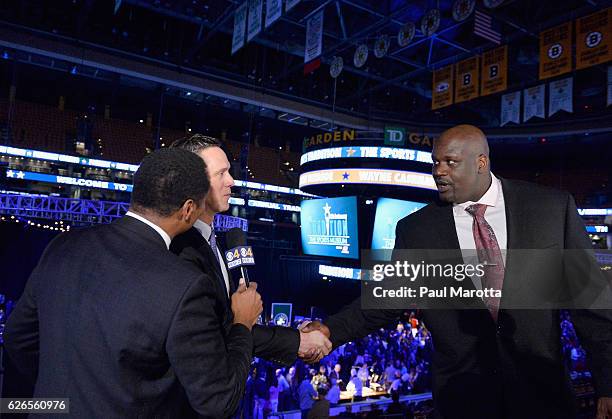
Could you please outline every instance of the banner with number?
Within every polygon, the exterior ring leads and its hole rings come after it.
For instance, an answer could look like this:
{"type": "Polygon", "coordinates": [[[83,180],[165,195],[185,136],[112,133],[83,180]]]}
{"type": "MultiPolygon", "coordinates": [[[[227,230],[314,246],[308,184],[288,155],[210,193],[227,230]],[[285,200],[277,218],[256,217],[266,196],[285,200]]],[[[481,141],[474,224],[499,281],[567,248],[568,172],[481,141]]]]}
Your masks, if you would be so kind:
{"type": "Polygon", "coordinates": [[[573,111],[573,77],[563,79],[554,81],[549,84],[549,106],[548,115],[549,117],[560,110],[572,113],[573,111]]]}
{"type": "Polygon", "coordinates": [[[539,78],[544,79],[567,73],[571,71],[572,67],[572,22],[565,22],[567,23],[551,28],[540,33],[540,49],[539,78]]]}
{"type": "Polygon", "coordinates": [[[455,66],[456,71],[455,76],[455,103],[459,103],[473,99],[479,96],[479,56],[475,56],[459,62],[455,66]]]}
{"type": "Polygon", "coordinates": [[[612,65],[608,67],[607,87],[607,106],[610,106],[612,103],[612,65]]]}
{"type": "Polygon", "coordinates": [[[231,53],[234,54],[238,50],[244,46],[245,42],[246,19],[247,13],[247,3],[246,1],[238,7],[235,12],[234,21],[234,28],[232,42],[232,46],[231,53]]]}
{"type": "Polygon", "coordinates": [[[286,0],[286,10],[287,12],[290,10],[300,2],[300,0],[286,0]]]}
{"type": "Polygon", "coordinates": [[[508,46],[503,46],[486,52],[482,55],[481,62],[481,91],[480,95],[483,96],[496,93],[507,89],[507,83],[508,79],[507,75],[508,57],[508,46]]]}
{"type": "Polygon", "coordinates": [[[247,42],[250,41],[261,32],[262,28],[262,18],[263,0],[248,0],[248,14],[247,37],[247,42]]]}
{"type": "Polygon", "coordinates": [[[323,18],[324,14],[324,10],[322,10],[313,16],[307,21],[305,50],[304,61],[306,64],[321,55],[322,51],[323,18]]]}
{"type": "Polygon", "coordinates": [[[533,117],[545,118],[545,84],[523,90],[523,122],[526,122],[533,117]]]}
{"type": "Polygon", "coordinates": [[[453,102],[453,71],[454,67],[453,65],[449,65],[433,72],[432,101],[432,109],[436,109],[451,105],[453,102]]]}
{"type": "Polygon", "coordinates": [[[265,28],[267,28],[277,20],[279,19],[282,13],[282,0],[266,0],[266,9],[265,28]]]}
{"type": "Polygon", "coordinates": [[[500,126],[503,126],[510,122],[518,124],[520,123],[520,111],[521,95],[521,91],[517,91],[515,92],[506,94],[502,96],[501,113],[500,121],[501,120],[500,126]]]}
{"type": "Polygon", "coordinates": [[[576,68],[579,69],[606,62],[612,59],[612,7],[576,20],[576,68]]]}

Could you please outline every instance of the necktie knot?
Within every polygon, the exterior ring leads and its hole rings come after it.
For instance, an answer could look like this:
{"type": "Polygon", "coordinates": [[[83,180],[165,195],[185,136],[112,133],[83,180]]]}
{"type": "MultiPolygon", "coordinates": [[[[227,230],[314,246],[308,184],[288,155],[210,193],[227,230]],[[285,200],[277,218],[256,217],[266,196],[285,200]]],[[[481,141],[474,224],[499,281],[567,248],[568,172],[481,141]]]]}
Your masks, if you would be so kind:
{"type": "Polygon", "coordinates": [[[476,218],[480,218],[484,217],[484,214],[487,208],[488,207],[484,204],[473,204],[469,206],[464,210],[467,212],[471,215],[476,218]]]}

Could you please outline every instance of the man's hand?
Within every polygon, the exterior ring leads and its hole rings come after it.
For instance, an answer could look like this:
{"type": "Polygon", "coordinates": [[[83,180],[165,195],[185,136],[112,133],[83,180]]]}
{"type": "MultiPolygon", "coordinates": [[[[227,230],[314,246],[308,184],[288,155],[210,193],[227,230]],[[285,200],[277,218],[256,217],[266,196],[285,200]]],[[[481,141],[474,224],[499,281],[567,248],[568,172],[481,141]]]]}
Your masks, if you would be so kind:
{"type": "Polygon", "coordinates": [[[597,414],[596,419],[612,419],[612,397],[602,397],[598,399],[597,414]]]}
{"type": "Polygon", "coordinates": [[[234,315],[234,324],[240,323],[246,326],[250,330],[256,322],[263,309],[261,297],[259,293],[257,293],[257,283],[251,281],[248,289],[242,278],[240,284],[237,290],[231,297],[231,308],[234,315]]]}
{"type": "Polygon", "coordinates": [[[300,346],[298,356],[306,362],[311,363],[317,362],[331,351],[332,345],[329,340],[330,332],[327,326],[317,321],[315,321],[302,323],[298,328],[300,332],[300,346]]]}

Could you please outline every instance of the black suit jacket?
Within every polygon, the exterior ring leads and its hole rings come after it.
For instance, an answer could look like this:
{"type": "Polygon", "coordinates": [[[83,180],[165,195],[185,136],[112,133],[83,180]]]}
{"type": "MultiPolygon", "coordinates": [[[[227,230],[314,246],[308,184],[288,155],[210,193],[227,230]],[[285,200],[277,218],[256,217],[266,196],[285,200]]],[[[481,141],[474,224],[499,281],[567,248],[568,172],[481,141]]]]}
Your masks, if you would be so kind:
{"type": "Polygon", "coordinates": [[[29,279],[23,294],[6,324],[5,343],[8,354],[19,368],[36,378],[34,397],[68,397],[71,417],[90,418],[179,418],[188,401],[194,410],[204,417],[217,418],[229,416],[234,412],[243,393],[251,361],[252,335],[244,325],[233,325],[228,333],[221,325],[213,308],[216,296],[212,291],[212,277],[195,270],[168,251],[162,237],[153,229],[135,218],[125,217],[113,223],[61,234],[49,245],[29,279]]]}
{"type": "MultiPolygon", "coordinates": [[[[481,309],[461,310],[449,309],[423,310],[422,317],[432,335],[435,351],[432,364],[434,405],[439,418],[555,418],[574,417],[572,393],[562,359],[559,311],[553,310],[501,309],[497,325],[480,301],[481,309]]],[[[570,194],[520,181],[502,180],[505,203],[509,249],[537,249],[555,246],[561,249],[592,249],[573,199],[570,194]]],[[[395,249],[460,249],[451,205],[436,202],[399,221],[397,226],[395,249]]],[[[574,310],[572,318],[582,343],[589,353],[597,391],[601,395],[612,396],[612,316],[609,310],[574,310]]],[[[399,310],[362,310],[358,300],[327,320],[333,344],[337,345],[368,334],[400,315],[399,310]]],[[[508,254],[504,291],[521,278],[520,271],[532,269],[528,261],[514,259],[508,254]]],[[[561,287],[566,279],[563,274],[558,280],[561,287]]],[[[611,301],[608,288],[607,301],[611,301]]]]}
{"type": "MultiPolygon", "coordinates": [[[[197,269],[215,278],[214,285],[214,310],[220,323],[224,325],[224,329],[228,334],[231,329],[233,318],[230,301],[225,288],[221,267],[210,246],[197,229],[193,228],[173,239],[170,249],[182,259],[188,262],[197,269]]],[[[269,327],[257,325],[252,328],[254,356],[265,358],[286,365],[290,365],[295,361],[299,347],[299,332],[291,328],[274,326],[269,327]]],[[[229,270],[228,270],[231,293],[237,288],[229,270]]]]}

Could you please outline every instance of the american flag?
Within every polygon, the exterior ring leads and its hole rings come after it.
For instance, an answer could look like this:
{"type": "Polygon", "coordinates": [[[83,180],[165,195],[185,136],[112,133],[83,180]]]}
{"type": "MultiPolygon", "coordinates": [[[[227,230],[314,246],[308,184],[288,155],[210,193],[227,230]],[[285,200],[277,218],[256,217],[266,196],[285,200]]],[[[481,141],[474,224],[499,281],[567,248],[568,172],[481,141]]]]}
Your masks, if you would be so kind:
{"type": "Polygon", "coordinates": [[[493,22],[493,18],[490,16],[477,10],[475,12],[475,18],[474,33],[479,36],[497,44],[501,44],[501,34],[499,30],[497,25],[493,22]]]}

